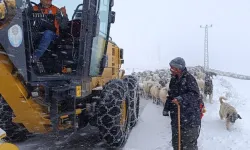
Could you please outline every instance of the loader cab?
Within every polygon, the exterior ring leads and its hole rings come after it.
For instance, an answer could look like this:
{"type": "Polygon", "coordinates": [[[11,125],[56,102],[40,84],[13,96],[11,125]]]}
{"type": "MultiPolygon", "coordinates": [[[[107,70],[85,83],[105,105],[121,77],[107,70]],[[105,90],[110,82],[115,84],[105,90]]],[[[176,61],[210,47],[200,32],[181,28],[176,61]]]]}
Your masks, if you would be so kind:
{"type": "MultiPolygon", "coordinates": [[[[82,46],[80,50],[80,46],[81,45],[80,38],[86,33],[79,34],[85,30],[81,29],[81,20],[71,20],[70,16],[68,16],[69,21],[67,23],[67,27],[63,29],[59,26],[59,34],[57,34],[55,39],[51,42],[48,48],[40,59],[39,63],[32,63],[32,59],[28,60],[28,62],[32,68],[33,72],[31,72],[31,77],[40,76],[44,77],[60,75],[63,76],[69,76],[76,75],[78,63],[79,53],[83,50],[82,46]]],[[[29,1],[28,6],[29,10],[26,20],[30,23],[27,27],[28,34],[31,40],[27,47],[29,47],[29,58],[32,58],[34,52],[38,47],[46,30],[52,31],[56,33],[55,25],[53,21],[56,18],[54,14],[47,14],[42,11],[42,6],[39,2],[41,1],[39,0],[35,1],[29,1]],[[33,7],[38,7],[38,10],[34,10],[33,7]]],[[[62,6],[56,6],[59,8],[62,6]]]]}
{"type": "Polygon", "coordinates": [[[32,63],[32,55],[34,51],[38,46],[43,35],[43,24],[52,15],[47,15],[39,11],[35,11],[32,7],[39,4],[40,0],[36,0],[32,1],[28,0],[0,0],[0,50],[7,54],[15,69],[13,72],[16,72],[22,76],[26,82],[39,82],[55,80],[70,80],[74,78],[83,78],[88,81],[92,77],[101,75],[107,61],[106,53],[110,27],[111,23],[114,23],[115,13],[111,9],[113,5],[113,0],[98,0],[94,1],[88,0],[76,0],[72,1],[64,0],[53,0],[51,3],[59,8],[66,6],[69,21],[68,21],[66,29],[60,29],[60,33],[58,37],[51,42],[49,47],[41,58],[39,64],[32,63]],[[43,67],[44,72],[39,71],[43,67]]]}
{"type": "MultiPolygon", "coordinates": [[[[111,8],[113,5],[113,0],[98,0],[94,2],[87,0],[79,0],[80,4],[74,1],[70,2],[71,7],[75,3],[74,11],[72,16],[69,16],[68,26],[65,30],[60,28],[60,34],[51,44],[40,60],[41,64],[32,64],[30,59],[34,51],[38,46],[43,34],[41,27],[44,23],[40,20],[46,20],[47,16],[38,11],[31,10],[32,7],[39,4],[35,2],[27,0],[27,6],[25,18],[27,25],[25,31],[31,41],[26,41],[26,48],[28,47],[27,61],[28,65],[32,68],[29,74],[32,81],[37,80],[55,80],[68,78],[72,78],[72,76],[84,77],[97,76],[101,75],[106,63],[107,59],[105,55],[109,33],[110,24],[114,22],[114,13],[111,13],[111,8]],[[45,72],[40,72],[39,67],[43,67],[45,72]],[[92,3],[90,7],[89,6],[90,1],[92,3]]],[[[69,3],[67,0],[63,5],[61,0],[57,5],[55,4],[58,8],[66,6],[67,12],[71,11],[67,7],[69,3]]]]}

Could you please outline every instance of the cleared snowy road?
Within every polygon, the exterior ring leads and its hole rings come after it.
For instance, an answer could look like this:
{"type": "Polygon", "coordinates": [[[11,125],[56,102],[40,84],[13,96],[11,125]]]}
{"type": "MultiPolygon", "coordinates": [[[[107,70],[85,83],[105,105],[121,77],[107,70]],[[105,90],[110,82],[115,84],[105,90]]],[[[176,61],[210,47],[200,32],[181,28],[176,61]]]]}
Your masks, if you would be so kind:
{"type": "Polygon", "coordinates": [[[171,147],[171,143],[168,142],[171,140],[171,136],[170,123],[170,119],[171,118],[162,116],[162,111],[163,107],[162,106],[158,106],[152,103],[152,100],[145,108],[143,112],[137,125],[132,131],[126,145],[125,144],[125,149],[146,150],[148,150],[160,148],[168,149],[171,147]]]}

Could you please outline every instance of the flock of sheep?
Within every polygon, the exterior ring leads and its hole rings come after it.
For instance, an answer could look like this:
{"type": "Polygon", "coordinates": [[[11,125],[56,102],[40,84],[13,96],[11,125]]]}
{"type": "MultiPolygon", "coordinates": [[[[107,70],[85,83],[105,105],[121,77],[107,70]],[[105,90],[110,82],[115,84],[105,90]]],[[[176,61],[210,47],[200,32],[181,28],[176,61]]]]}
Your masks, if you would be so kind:
{"type": "MultiPolygon", "coordinates": [[[[153,100],[153,103],[155,103],[158,105],[160,104],[164,105],[166,101],[166,98],[168,94],[169,83],[171,75],[170,74],[170,70],[168,69],[158,69],[154,71],[149,71],[137,72],[131,73],[134,75],[138,78],[139,82],[140,96],[146,99],[150,99],[149,98],[153,100]]],[[[199,88],[203,97],[203,100],[206,100],[207,95],[205,94],[204,93],[205,83],[204,78],[205,80],[205,73],[203,72],[203,68],[199,67],[191,67],[187,68],[190,73],[196,78],[199,88]]],[[[212,94],[209,95],[210,103],[212,98],[212,94]]]]}

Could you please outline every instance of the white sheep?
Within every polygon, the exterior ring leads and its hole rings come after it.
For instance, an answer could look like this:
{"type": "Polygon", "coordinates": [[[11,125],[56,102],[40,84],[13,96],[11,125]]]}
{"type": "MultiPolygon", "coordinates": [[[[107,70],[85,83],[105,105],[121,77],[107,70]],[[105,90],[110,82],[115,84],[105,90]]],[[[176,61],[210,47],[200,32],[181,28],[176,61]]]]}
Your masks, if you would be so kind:
{"type": "Polygon", "coordinates": [[[166,100],[166,99],[168,95],[168,87],[164,87],[160,89],[159,93],[159,97],[164,107],[166,100]]]}
{"type": "Polygon", "coordinates": [[[143,83],[139,82],[139,94],[140,96],[144,96],[143,93],[143,83]]]}
{"type": "Polygon", "coordinates": [[[196,79],[197,83],[199,87],[200,91],[204,91],[205,81],[202,79],[196,79]]]}
{"type": "Polygon", "coordinates": [[[158,106],[159,102],[159,94],[161,87],[161,85],[157,83],[156,83],[151,87],[150,91],[151,97],[152,95],[153,103],[156,103],[158,106]]]}
{"type": "Polygon", "coordinates": [[[143,94],[144,98],[148,99],[149,97],[151,87],[154,85],[154,82],[150,80],[148,81],[144,81],[143,84],[143,94]]]}
{"type": "Polygon", "coordinates": [[[197,73],[197,78],[200,79],[205,79],[205,74],[202,72],[197,72],[196,75],[197,73]]]}
{"type": "Polygon", "coordinates": [[[153,74],[152,79],[155,81],[159,81],[161,79],[159,75],[157,74],[153,74]]]}

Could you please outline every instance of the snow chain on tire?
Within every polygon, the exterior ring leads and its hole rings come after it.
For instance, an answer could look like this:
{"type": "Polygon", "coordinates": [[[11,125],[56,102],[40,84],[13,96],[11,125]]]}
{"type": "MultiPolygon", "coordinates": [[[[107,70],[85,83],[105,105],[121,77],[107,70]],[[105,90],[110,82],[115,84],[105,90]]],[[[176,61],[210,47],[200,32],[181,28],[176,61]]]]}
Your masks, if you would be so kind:
{"type": "Polygon", "coordinates": [[[128,98],[128,86],[126,83],[119,79],[114,79],[105,84],[101,93],[101,98],[100,102],[98,106],[97,120],[97,124],[100,131],[101,136],[106,142],[110,147],[123,147],[127,140],[130,130],[130,110],[128,98]],[[125,122],[122,126],[121,124],[121,120],[123,112],[122,105],[125,101],[126,105],[126,116],[125,122]]]}
{"type": "Polygon", "coordinates": [[[127,76],[124,76],[123,80],[128,84],[129,96],[130,106],[131,112],[131,116],[130,127],[132,128],[137,124],[139,116],[139,105],[140,101],[139,92],[139,86],[138,81],[135,76],[129,75],[125,75],[127,76]]]}

